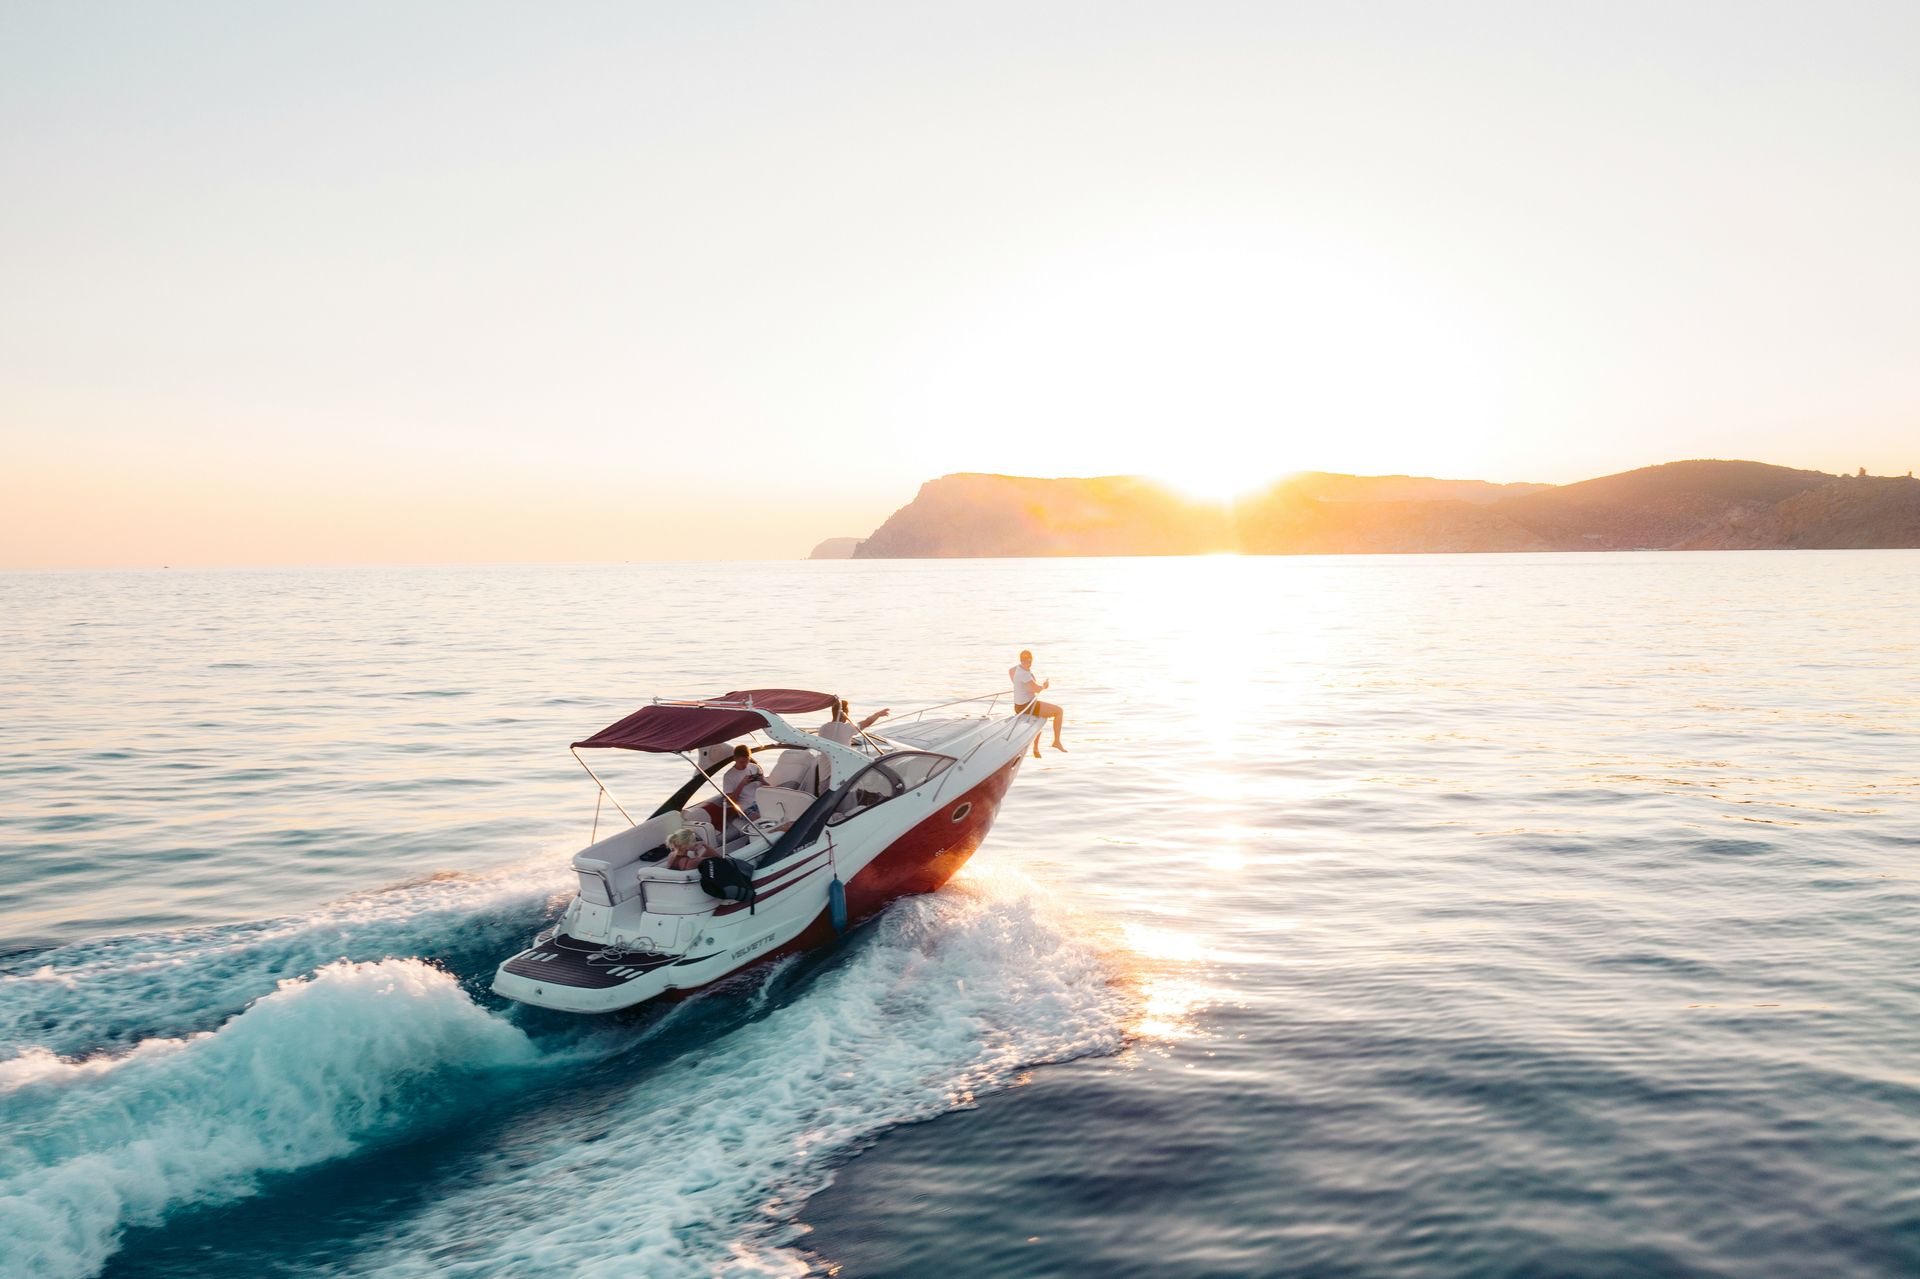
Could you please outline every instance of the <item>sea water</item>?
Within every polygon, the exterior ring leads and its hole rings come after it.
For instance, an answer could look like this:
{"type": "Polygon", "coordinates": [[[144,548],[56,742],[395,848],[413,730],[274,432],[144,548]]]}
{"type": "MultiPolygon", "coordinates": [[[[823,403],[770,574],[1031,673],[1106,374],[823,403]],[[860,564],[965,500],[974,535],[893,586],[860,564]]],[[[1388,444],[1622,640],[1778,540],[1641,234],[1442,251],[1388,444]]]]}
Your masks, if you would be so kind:
{"type": "MultiPolygon", "coordinates": [[[[0,1266],[11,1276],[1345,1275],[1906,1275],[1920,1274],[1920,821],[1920,551],[36,573],[0,575],[0,1266]],[[486,991],[493,966],[554,918],[569,893],[568,855],[619,821],[565,748],[650,697],[780,684],[842,692],[861,715],[996,691],[1023,646],[1067,710],[1067,752],[1028,762],[982,852],[944,892],[898,903],[835,949],[771,964],[688,1002],[588,1020],[508,1005],[486,991]]],[[[595,760],[627,807],[652,805],[682,779],[679,764],[627,756],[595,760]]]]}

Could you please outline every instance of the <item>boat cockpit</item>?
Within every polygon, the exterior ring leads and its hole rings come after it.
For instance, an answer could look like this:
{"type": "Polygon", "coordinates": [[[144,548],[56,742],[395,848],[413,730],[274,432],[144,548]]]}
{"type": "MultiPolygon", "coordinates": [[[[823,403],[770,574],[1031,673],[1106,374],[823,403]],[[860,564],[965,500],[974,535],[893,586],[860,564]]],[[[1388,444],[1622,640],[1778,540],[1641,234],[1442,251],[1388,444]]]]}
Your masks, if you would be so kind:
{"type": "MultiPolygon", "coordinates": [[[[638,895],[648,916],[708,915],[719,903],[704,891],[697,871],[667,869],[667,837],[683,827],[710,847],[763,869],[814,843],[823,831],[840,826],[937,779],[956,762],[954,757],[890,741],[881,735],[857,730],[851,744],[788,726],[777,714],[755,713],[752,722],[722,723],[697,746],[683,745],[651,723],[629,728],[627,740],[609,737],[644,711],[575,747],[604,744],[682,756],[694,765],[694,775],[641,822],[612,800],[631,827],[604,839],[597,837],[598,807],[594,843],[574,856],[582,912],[608,911],[638,895]],[[765,777],[745,809],[728,794],[722,778],[737,745],[746,745],[765,777]],[[731,726],[743,730],[716,741],[712,733],[731,726]]],[[[733,709],[727,698],[710,702],[655,704],[660,711],[733,709]]],[[[581,760],[606,800],[613,797],[600,777],[581,760]]],[[[645,939],[665,949],[675,940],[665,935],[645,939]]]]}

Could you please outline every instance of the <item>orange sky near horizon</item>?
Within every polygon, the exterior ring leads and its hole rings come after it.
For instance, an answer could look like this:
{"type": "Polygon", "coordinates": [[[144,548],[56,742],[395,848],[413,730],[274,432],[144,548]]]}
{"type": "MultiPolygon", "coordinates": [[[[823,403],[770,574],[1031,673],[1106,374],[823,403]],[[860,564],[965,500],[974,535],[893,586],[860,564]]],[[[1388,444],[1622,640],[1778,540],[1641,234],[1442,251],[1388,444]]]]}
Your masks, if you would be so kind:
{"type": "MultiPolygon", "coordinates": [[[[573,490],[504,479],[420,488],[412,476],[317,486],[295,474],[173,475],[156,484],[152,476],[98,462],[75,462],[64,468],[43,468],[31,486],[0,480],[0,569],[315,566],[460,563],[539,563],[800,558],[829,537],[865,537],[914,494],[915,485],[880,500],[763,505],[732,511],[722,490],[710,502],[654,504],[616,482],[573,490]]],[[[1159,481],[1198,500],[1229,498],[1249,486],[1223,492],[1159,481]]]]}

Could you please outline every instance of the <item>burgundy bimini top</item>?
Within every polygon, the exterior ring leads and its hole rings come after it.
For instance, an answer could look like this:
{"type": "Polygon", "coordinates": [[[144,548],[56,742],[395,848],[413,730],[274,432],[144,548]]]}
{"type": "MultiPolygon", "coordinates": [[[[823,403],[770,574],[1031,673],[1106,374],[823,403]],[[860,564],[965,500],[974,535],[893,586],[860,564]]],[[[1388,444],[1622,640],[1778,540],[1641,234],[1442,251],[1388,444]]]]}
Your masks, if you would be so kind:
{"type": "Polygon", "coordinates": [[[673,753],[721,743],[767,726],[762,710],[783,716],[825,709],[837,704],[835,695],[795,689],[756,689],[731,692],[707,705],[648,705],[572,746],[576,748],[614,748],[657,753],[673,753]]]}

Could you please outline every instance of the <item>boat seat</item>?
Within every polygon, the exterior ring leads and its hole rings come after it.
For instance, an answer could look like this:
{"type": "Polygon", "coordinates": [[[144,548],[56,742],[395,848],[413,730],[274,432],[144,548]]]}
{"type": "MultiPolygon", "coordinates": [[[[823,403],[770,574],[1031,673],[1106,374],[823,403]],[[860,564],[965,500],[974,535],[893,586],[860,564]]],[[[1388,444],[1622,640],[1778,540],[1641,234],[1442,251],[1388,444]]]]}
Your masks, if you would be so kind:
{"type": "Polygon", "coordinates": [[[817,797],[805,790],[773,785],[763,785],[756,794],[761,818],[777,827],[784,829],[805,812],[817,797]]]}
{"type": "Polygon", "coordinates": [[[601,840],[575,854],[572,864],[579,876],[582,896],[595,904],[610,905],[632,895],[635,890],[635,874],[630,868],[663,845],[667,834],[682,823],[678,814],[668,812],[601,840]],[[613,889],[613,900],[605,901],[608,885],[613,889]]]}
{"type": "Polygon", "coordinates": [[[710,913],[720,904],[719,900],[707,894],[702,887],[697,871],[662,871],[649,871],[644,886],[646,899],[645,904],[647,913],[665,915],[694,915],[710,913]]]}
{"type": "Polygon", "coordinates": [[[719,847],[716,829],[705,807],[684,810],[678,815],[677,824],[682,825],[693,833],[696,838],[715,848],[719,847]]]}
{"type": "Polygon", "coordinates": [[[788,749],[780,752],[767,779],[767,786],[796,790],[817,796],[820,791],[820,780],[825,771],[824,761],[819,753],[808,749],[788,749]]]}
{"type": "Polygon", "coordinates": [[[637,868],[636,880],[650,885],[662,883],[673,884],[698,882],[698,871],[668,869],[664,863],[649,865],[642,865],[637,868]]]}

